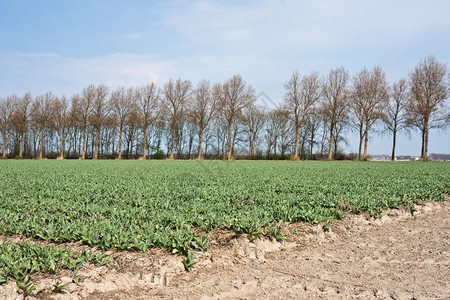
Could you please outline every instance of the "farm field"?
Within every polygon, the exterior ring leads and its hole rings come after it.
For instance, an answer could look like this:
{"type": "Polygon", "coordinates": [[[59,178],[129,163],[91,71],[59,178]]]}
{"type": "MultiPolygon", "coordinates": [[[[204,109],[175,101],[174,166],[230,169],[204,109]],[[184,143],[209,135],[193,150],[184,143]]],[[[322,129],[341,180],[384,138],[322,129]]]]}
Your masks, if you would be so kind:
{"type": "Polygon", "coordinates": [[[4,236],[20,236],[53,243],[47,246],[38,247],[30,243],[20,244],[2,241],[0,284],[12,279],[27,283],[29,275],[42,271],[54,274],[60,269],[76,270],[85,262],[104,264],[111,262],[111,256],[85,251],[79,254],[55,245],[77,242],[106,251],[111,249],[141,251],[161,247],[184,257],[184,267],[189,270],[195,263],[193,252],[206,251],[210,245],[208,234],[219,226],[238,235],[246,233],[252,240],[262,235],[279,240],[284,238],[280,230],[282,224],[301,222],[328,224],[331,220],[340,219],[348,212],[358,214],[364,211],[378,218],[384,209],[402,207],[412,210],[416,201],[423,200],[444,200],[450,186],[450,163],[366,162],[211,161],[7,161],[0,161],[0,233],[4,236]]]}

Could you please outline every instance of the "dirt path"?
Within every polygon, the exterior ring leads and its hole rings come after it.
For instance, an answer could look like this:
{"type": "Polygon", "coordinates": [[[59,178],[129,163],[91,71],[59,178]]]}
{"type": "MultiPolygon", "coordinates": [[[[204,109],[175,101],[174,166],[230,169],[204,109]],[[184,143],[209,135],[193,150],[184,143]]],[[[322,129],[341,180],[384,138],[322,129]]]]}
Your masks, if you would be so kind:
{"type": "MultiPolygon", "coordinates": [[[[336,221],[328,232],[323,232],[322,227],[301,224],[288,228],[293,232],[298,232],[300,236],[292,235],[290,239],[281,243],[261,239],[251,244],[245,236],[226,242],[227,246],[214,246],[206,253],[198,254],[196,268],[190,272],[184,272],[180,257],[156,251],[145,253],[124,252],[118,256],[119,268],[113,268],[85,266],[78,272],[87,278],[78,286],[70,282],[70,274],[64,274],[60,279],[70,287],[65,294],[53,294],[49,289],[56,278],[37,278],[38,287],[32,296],[39,298],[78,299],[295,299],[450,299],[450,201],[439,203],[427,203],[418,207],[414,217],[409,213],[396,210],[388,211],[380,221],[360,216],[349,216],[343,221],[336,221]]],[[[18,299],[16,284],[11,283],[0,289],[0,298],[18,299]]]]}

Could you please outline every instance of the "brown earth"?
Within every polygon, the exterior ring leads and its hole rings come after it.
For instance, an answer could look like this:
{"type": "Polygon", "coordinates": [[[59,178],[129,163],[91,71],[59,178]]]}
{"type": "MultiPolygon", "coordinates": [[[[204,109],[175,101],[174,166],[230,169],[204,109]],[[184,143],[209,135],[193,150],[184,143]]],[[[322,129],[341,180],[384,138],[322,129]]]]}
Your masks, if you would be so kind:
{"type": "MultiPolygon", "coordinates": [[[[283,230],[290,233],[287,239],[281,242],[259,239],[251,243],[246,236],[232,239],[229,233],[217,231],[212,234],[213,246],[205,253],[197,253],[197,263],[191,272],[184,271],[181,257],[172,255],[160,250],[153,250],[146,253],[130,252],[115,252],[116,267],[100,267],[89,265],[82,267],[77,274],[86,277],[78,286],[72,282],[72,274],[65,270],[57,277],[46,275],[32,278],[38,285],[31,298],[52,299],[350,299],[450,299],[450,201],[442,202],[428,202],[417,205],[415,214],[402,210],[388,210],[380,220],[361,215],[349,215],[342,221],[335,221],[327,232],[322,226],[302,224],[290,225],[283,230]],[[68,290],[60,294],[52,293],[52,286],[56,279],[68,286],[68,290]]],[[[20,299],[15,283],[11,282],[0,288],[0,299],[20,299]]]]}

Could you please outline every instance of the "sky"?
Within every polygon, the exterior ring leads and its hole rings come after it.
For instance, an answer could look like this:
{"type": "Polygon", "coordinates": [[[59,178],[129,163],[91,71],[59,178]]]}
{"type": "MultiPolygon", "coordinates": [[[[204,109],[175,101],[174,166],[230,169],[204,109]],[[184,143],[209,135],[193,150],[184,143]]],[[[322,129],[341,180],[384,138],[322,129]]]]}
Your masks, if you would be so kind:
{"type": "MultiPolygon", "coordinates": [[[[30,92],[35,95],[50,91],[58,95],[71,95],[79,92],[90,83],[97,84],[103,83],[112,88],[120,86],[140,85],[153,81],[160,87],[170,78],[190,79],[195,84],[204,78],[214,82],[223,82],[235,74],[240,74],[246,82],[255,88],[257,95],[266,95],[259,100],[270,106],[281,102],[285,92],[284,85],[294,70],[306,75],[316,70],[324,77],[333,68],[345,66],[352,77],[363,68],[377,65],[384,69],[389,84],[407,77],[417,63],[426,57],[433,56],[443,63],[450,62],[450,0],[392,0],[366,1],[362,0],[332,1],[311,0],[299,1],[140,1],[90,0],[66,1],[0,0],[0,96],[30,92]]],[[[408,135],[401,134],[398,141],[397,155],[420,155],[420,137],[415,131],[408,135]]],[[[431,131],[429,146],[429,153],[450,153],[450,131],[431,131]]],[[[373,132],[369,144],[369,154],[389,154],[391,150],[391,137],[373,132]]],[[[347,151],[356,152],[358,145],[356,135],[349,133],[347,151]]]]}

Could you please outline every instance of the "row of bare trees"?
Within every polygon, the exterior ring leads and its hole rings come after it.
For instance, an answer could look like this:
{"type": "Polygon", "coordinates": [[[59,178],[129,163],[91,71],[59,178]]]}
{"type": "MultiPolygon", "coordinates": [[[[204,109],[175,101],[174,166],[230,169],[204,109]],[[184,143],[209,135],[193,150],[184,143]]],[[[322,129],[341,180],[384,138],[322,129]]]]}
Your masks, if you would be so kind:
{"type": "Polygon", "coordinates": [[[232,159],[235,154],[251,158],[335,159],[342,155],[342,146],[347,142],[346,135],[351,131],[359,134],[358,160],[368,159],[368,148],[370,135],[376,132],[389,132],[393,137],[392,156],[394,160],[397,135],[403,131],[418,129],[422,138],[421,158],[426,159],[428,154],[429,129],[447,127],[450,119],[448,99],[449,76],[445,64],[431,57],[420,62],[409,75],[408,80],[402,79],[390,86],[387,82],[384,71],[378,66],[370,70],[365,68],[352,78],[344,67],[331,70],[323,79],[316,72],[302,76],[296,71],[285,84],[286,93],[281,103],[274,109],[258,106],[255,90],[237,74],[223,83],[212,84],[206,80],[202,80],[194,87],[189,80],[170,80],[159,89],[152,83],[139,87],[120,87],[112,90],[105,85],[90,85],[77,94],[69,98],[56,96],[49,92],[34,98],[28,93],[22,96],[12,95],[0,99],[0,122],[2,157],[31,157],[88,158],[133,158],[166,157],[171,160],[177,157],[202,159],[203,157],[232,159]]]}

